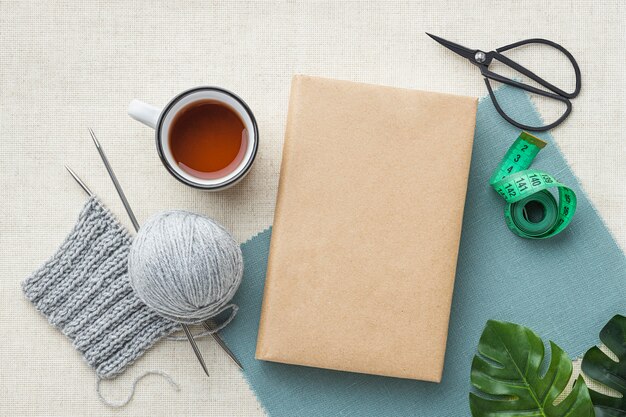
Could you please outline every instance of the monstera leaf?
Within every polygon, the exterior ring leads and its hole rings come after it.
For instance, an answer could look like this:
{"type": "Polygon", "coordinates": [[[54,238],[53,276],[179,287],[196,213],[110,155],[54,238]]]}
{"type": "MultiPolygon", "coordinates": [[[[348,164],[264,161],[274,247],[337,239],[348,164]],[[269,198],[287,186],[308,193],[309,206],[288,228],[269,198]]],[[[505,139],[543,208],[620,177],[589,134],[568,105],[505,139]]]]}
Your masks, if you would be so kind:
{"type": "Polygon", "coordinates": [[[596,417],[626,417],[626,317],[617,314],[607,323],[600,333],[600,341],[618,357],[619,361],[615,361],[609,357],[597,347],[592,348],[583,356],[582,369],[587,376],[619,392],[623,397],[618,398],[602,394],[591,390],[590,395],[595,407],[596,417]]]}
{"type": "Polygon", "coordinates": [[[572,363],[564,351],[551,341],[551,360],[544,376],[541,371],[544,355],[544,346],[542,340],[530,329],[516,324],[489,320],[479,341],[478,353],[474,358],[471,371],[471,383],[479,392],[470,394],[470,406],[473,417],[594,417],[594,412],[588,389],[581,377],[577,380],[571,393],[556,405],[555,400],[565,389],[572,373],[572,363]]]}

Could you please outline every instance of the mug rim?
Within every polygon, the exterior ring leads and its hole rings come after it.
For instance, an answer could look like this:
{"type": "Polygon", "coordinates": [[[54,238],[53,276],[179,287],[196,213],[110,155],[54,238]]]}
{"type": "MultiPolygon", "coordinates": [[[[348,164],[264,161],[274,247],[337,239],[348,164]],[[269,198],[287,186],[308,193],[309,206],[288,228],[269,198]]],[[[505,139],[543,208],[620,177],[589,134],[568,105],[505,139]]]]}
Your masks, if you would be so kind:
{"type": "Polygon", "coordinates": [[[248,173],[257,154],[259,140],[259,136],[257,123],[253,113],[245,101],[234,93],[221,87],[209,86],[200,86],[188,89],[178,94],[167,103],[163,108],[159,116],[155,130],[155,139],[157,152],[162,163],[171,175],[184,184],[197,189],[206,190],[217,190],[224,189],[234,184],[240,180],[248,173]],[[206,90],[217,91],[231,97],[241,105],[251,119],[254,142],[250,156],[239,173],[226,181],[211,185],[205,185],[191,181],[181,175],[174,169],[166,158],[163,149],[162,137],[161,132],[164,119],[174,105],[189,94],[206,90]]]}

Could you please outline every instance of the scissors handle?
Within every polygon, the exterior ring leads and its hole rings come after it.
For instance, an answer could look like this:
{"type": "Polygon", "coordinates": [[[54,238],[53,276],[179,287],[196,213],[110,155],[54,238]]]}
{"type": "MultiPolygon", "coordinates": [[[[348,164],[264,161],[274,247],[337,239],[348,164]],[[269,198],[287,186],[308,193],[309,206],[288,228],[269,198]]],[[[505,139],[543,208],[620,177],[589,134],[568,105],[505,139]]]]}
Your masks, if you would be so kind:
{"type": "Polygon", "coordinates": [[[543,90],[516,80],[508,78],[499,74],[493,72],[489,70],[485,67],[481,67],[481,72],[487,81],[489,79],[499,82],[507,84],[524,90],[532,93],[550,98],[557,100],[562,101],[568,100],[568,97],[559,94],[555,92],[547,91],[543,90]]]}
{"type": "Polygon", "coordinates": [[[551,91],[561,96],[569,99],[574,98],[579,94],[581,87],[581,71],[573,55],[566,49],[560,45],[549,40],[538,38],[519,41],[515,43],[498,48],[491,53],[493,58],[508,66],[531,79],[551,91]],[[575,90],[571,93],[565,92],[537,75],[501,53],[528,44],[543,44],[549,46],[558,50],[566,56],[574,68],[576,83],[575,90]]]}
{"type": "Polygon", "coordinates": [[[522,129],[534,131],[546,131],[558,125],[570,115],[572,109],[572,105],[569,99],[576,97],[579,93],[581,88],[581,76],[580,69],[572,54],[560,45],[548,40],[536,38],[521,41],[499,48],[494,51],[488,53],[486,63],[480,66],[481,73],[485,77],[485,81],[489,94],[496,109],[501,116],[510,123],[522,129]],[[492,80],[513,86],[538,95],[559,101],[566,105],[566,111],[555,121],[547,125],[536,127],[523,124],[514,120],[505,113],[498,103],[489,80],[492,80]],[[576,79],[576,85],[575,90],[571,93],[565,92],[521,65],[501,53],[528,44],[544,44],[552,47],[564,53],[574,68],[576,79]],[[547,91],[509,78],[493,72],[489,70],[489,63],[494,59],[511,68],[534,81],[538,84],[547,89],[547,91]]]}
{"type": "Polygon", "coordinates": [[[542,126],[530,126],[516,121],[506,114],[499,104],[489,81],[489,77],[486,76],[484,80],[488,91],[495,108],[500,115],[511,124],[523,130],[540,132],[547,131],[555,127],[565,120],[570,114],[572,109],[572,105],[569,99],[555,94],[549,93],[521,83],[509,79],[505,77],[501,80],[494,78],[496,81],[500,81],[504,83],[518,87],[527,91],[535,92],[534,89],[539,94],[546,97],[549,97],[562,102],[566,105],[566,111],[557,120],[552,123],[542,126]]]}

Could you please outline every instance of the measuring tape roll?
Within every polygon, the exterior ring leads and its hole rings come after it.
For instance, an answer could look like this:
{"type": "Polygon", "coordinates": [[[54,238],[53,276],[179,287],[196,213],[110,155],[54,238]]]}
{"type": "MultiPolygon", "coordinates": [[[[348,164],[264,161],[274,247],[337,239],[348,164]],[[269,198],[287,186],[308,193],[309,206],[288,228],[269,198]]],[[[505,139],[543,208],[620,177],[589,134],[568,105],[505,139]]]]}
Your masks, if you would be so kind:
{"type": "Polygon", "coordinates": [[[490,184],[505,200],[507,204],[505,208],[505,219],[508,226],[515,234],[524,238],[539,239],[549,238],[559,233],[567,227],[575,213],[577,201],[574,191],[559,182],[549,174],[538,170],[528,169],[536,156],[547,143],[526,132],[522,132],[507,152],[490,179],[490,184]],[[557,187],[559,198],[558,203],[549,189],[557,187]],[[534,211],[540,211],[540,216],[535,218],[534,211]]]}

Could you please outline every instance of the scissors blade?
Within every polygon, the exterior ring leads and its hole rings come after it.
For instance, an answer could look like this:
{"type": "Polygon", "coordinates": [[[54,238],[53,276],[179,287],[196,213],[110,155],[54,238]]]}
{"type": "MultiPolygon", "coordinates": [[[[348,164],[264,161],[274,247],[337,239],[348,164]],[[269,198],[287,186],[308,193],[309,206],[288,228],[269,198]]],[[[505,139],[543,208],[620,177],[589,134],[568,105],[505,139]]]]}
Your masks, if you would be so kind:
{"type": "Polygon", "coordinates": [[[474,56],[478,50],[473,50],[462,46],[429,33],[425,33],[431,38],[445,47],[467,59],[474,61],[474,56]]]}

